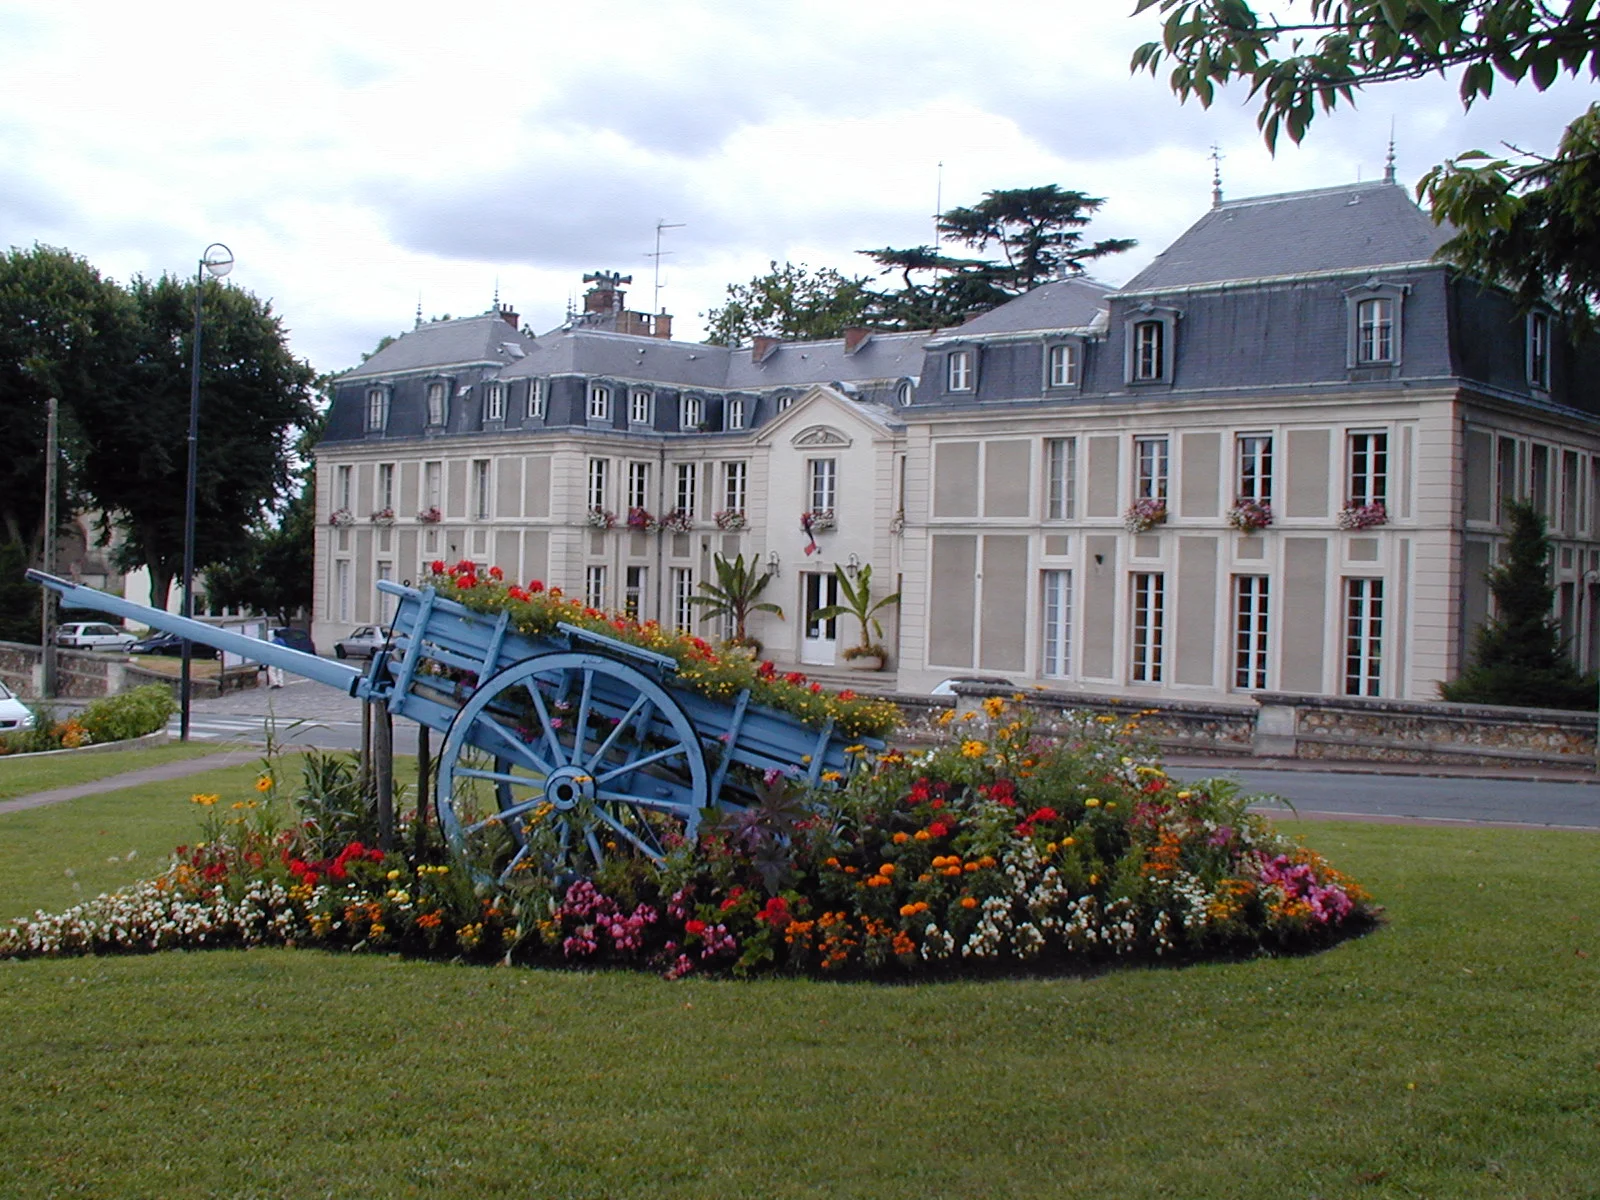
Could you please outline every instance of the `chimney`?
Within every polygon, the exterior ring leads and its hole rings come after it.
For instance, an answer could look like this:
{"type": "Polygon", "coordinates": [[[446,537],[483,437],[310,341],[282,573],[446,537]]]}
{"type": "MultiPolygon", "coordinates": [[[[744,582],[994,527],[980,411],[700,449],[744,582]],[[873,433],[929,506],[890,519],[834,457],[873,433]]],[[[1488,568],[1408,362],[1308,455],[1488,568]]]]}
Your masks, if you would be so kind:
{"type": "Polygon", "coordinates": [[[781,343],[779,338],[763,335],[759,335],[753,338],[752,351],[752,363],[763,363],[774,353],[781,343]]]}
{"type": "Polygon", "coordinates": [[[671,339],[672,316],[663,309],[655,318],[654,327],[654,337],[661,339],[671,339]]]}
{"type": "Polygon", "coordinates": [[[615,272],[599,271],[583,275],[583,282],[595,284],[585,296],[584,311],[588,313],[610,313],[622,311],[625,293],[620,290],[620,284],[632,283],[632,277],[615,272]]]}
{"type": "Polygon", "coordinates": [[[870,340],[873,330],[861,327],[849,327],[844,332],[844,343],[846,356],[852,355],[870,340]]]}
{"type": "Polygon", "coordinates": [[[501,307],[499,311],[501,318],[514,330],[519,329],[519,314],[515,311],[508,307],[501,307]]]}

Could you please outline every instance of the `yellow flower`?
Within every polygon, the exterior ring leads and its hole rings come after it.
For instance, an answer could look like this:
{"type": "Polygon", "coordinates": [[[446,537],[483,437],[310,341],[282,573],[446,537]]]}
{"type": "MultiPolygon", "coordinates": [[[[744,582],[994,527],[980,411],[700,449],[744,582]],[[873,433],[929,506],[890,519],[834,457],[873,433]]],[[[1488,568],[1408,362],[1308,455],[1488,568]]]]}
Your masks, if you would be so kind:
{"type": "Polygon", "coordinates": [[[1075,845],[1076,841],[1075,837],[1069,836],[1062,840],[1062,845],[1069,847],[1075,845]]]}
{"type": "Polygon", "coordinates": [[[986,714],[991,718],[995,718],[1001,715],[1005,707],[1005,702],[998,697],[990,696],[981,703],[986,714]]]}
{"type": "Polygon", "coordinates": [[[215,805],[219,801],[220,796],[216,794],[210,794],[196,793],[191,796],[191,803],[207,807],[215,805]]]}
{"type": "Polygon", "coordinates": [[[1090,797],[1085,802],[1086,807],[1091,808],[1099,807],[1101,805],[1101,801],[1097,798],[1090,797]]]}
{"type": "Polygon", "coordinates": [[[987,748],[983,742],[975,740],[967,740],[962,743],[961,752],[964,758],[981,758],[987,748]]]}
{"type": "Polygon", "coordinates": [[[941,725],[948,725],[954,718],[954,709],[943,711],[937,719],[937,723],[941,725]]]}
{"type": "Polygon", "coordinates": [[[273,785],[270,775],[264,773],[256,779],[255,790],[262,793],[269,791],[273,785]]]}
{"type": "Polygon", "coordinates": [[[821,779],[824,782],[838,782],[842,777],[840,772],[832,770],[822,772],[821,779]]]}
{"type": "Polygon", "coordinates": [[[848,755],[859,755],[866,753],[866,747],[862,744],[854,744],[845,748],[844,753],[848,755]]]}
{"type": "Polygon", "coordinates": [[[401,873],[398,869],[391,869],[386,875],[386,880],[393,881],[400,879],[401,873]]]}

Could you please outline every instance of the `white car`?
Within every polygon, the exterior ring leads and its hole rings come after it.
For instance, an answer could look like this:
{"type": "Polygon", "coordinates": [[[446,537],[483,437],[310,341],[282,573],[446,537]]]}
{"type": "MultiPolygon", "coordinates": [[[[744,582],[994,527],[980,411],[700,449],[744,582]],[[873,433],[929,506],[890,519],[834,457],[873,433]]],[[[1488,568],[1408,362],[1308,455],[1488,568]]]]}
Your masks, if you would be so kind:
{"type": "Polygon", "coordinates": [[[4,685],[0,683],[0,733],[20,731],[33,728],[36,722],[35,714],[12,694],[4,685]]]}
{"type": "Polygon", "coordinates": [[[125,651],[139,640],[132,634],[102,622],[74,622],[60,625],[55,636],[55,642],[58,647],[102,651],[125,651]]]}
{"type": "Polygon", "coordinates": [[[995,676],[970,675],[949,678],[939,683],[929,693],[936,696],[956,696],[956,684],[976,688],[980,687],[994,689],[996,693],[1003,692],[1009,694],[1016,691],[1016,686],[1007,679],[995,676]]]}

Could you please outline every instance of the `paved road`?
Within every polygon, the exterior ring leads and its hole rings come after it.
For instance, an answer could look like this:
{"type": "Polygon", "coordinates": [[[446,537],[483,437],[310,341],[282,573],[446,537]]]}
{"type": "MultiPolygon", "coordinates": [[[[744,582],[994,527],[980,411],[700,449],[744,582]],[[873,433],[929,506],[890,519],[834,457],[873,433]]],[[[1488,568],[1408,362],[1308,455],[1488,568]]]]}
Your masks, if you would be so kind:
{"type": "Polygon", "coordinates": [[[1173,769],[1174,776],[1191,779],[1218,775],[1238,780],[1248,790],[1285,796],[1301,815],[1477,822],[1495,822],[1600,830],[1600,784],[1589,782],[1554,782],[1495,778],[1491,779],[1299,770],[1269,770],[1233,765],[1210,767],[1187,766],[1173,769]]]}
{"type": "MultiPolygon", "coordinates": [[[[201,741],[238,742],[256,745],[265,743],[269,723],[280,742],[352,751],[360,746],[361,703],[329,687],[290,675],[281,689],[251,688],[218,697],[194,699],[191,711],[191,739],[201,741]]],[[[174,737],[178,736],[180,720],[175,714],[167,728],[174,737]]],[[[397,735],[397,742],[402,750],[406,742],[397,735]]]]}

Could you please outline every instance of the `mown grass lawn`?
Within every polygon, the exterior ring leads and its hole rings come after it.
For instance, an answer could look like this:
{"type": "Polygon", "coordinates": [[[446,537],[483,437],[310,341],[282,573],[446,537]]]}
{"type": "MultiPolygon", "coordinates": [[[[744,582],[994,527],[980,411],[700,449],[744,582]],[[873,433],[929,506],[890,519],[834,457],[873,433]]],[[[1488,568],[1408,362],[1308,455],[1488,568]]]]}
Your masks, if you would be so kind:
{"type": "MultiPolygon", "coordinates": [[[[787,981],[663,981],[650,976],[483,968],[295,951],[220,952],[1,964],[0,1194],[23,1197],[802,1197],[1591,1197],[1600,1193],[1600,838],[1593,834],[1304,823],[1307,840],[1366,883],[1390,909],[1386,928],[1319,956],[1169,969],[1124,970],[1087,978],[1017,979],[903,987],[787,981]]],[[[196,826],[182,788],[0,817],[5,915],[60,894],[52,870],[106,838],[187,840],[196,826]]],[[[247,768],[208,789],[244,796],[254,775],[247,768]]]]}
{"type": "Polygon", "coordinates": [[[221,752],[225,747],[214,744],[190,743],[171,743],[166,745],[122,750],[93,751],[88,753],[65,752],[42,756],[0,757],[0,800],[10,799],[43,790],[74,785],[165,763],[202,757],[221,752]]]}

